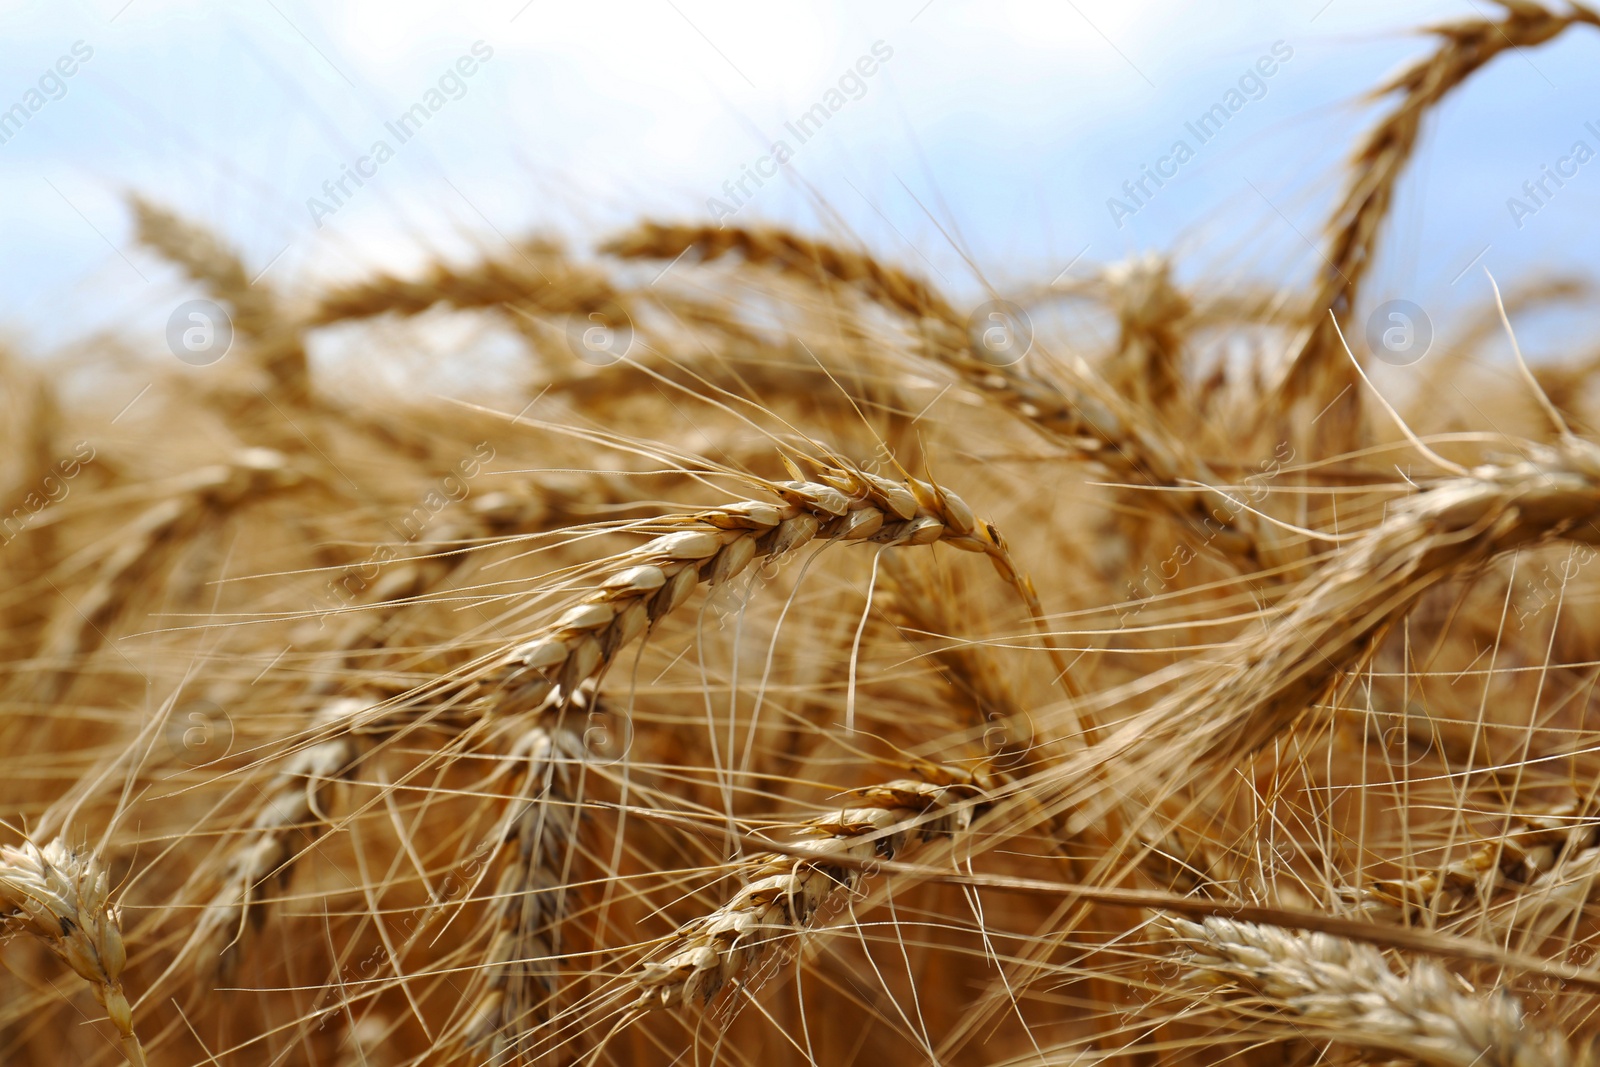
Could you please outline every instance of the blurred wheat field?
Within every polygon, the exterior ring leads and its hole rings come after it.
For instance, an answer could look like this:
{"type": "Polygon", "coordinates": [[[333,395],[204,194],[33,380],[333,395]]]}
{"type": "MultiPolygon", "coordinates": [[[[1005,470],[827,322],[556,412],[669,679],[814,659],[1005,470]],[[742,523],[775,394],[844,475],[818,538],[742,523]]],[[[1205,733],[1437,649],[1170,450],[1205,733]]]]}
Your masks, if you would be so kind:
{"type": "Polygon", "coordinates": [[[847,235],[652,219],[577,251],[536,237],[414,274],[272,289],[217,234],[150,198],[129,201],[143,248],[204,288],[232,325],[227,357],[191,367],[108,342],[50,356],[4,353],[0,617],[0,905],[6,920],[0,1062],[23,1064],[660,1064],[1578,1065],[1596,1062],[1600,766],[1588,721],[1600,672],[1600,472],[1590,355],[1531,365],[1476,358],[1528,313],[1593,297],[1582,277],[1499,278],[1477,321],[1444,325],[1397,410],[1367,378],[1365,274],[1382,251],[1392,195],[1434,106],[1505,52],[1600,27],[1596,11],[1507,0],[1475,19],[1430,30],[1420,58],[1375,92],[1376,123],[1354,149],[1310,288],[1246,291],[1180,284],[1174,262],[1153,253],[967,304],[847,235]],[[474,345],[451,354],[459,397],[406,381],[408,336],[458,318],[520,344],[513,385],[474,386],[474,345]],[[1107,325],[1108,347],[1060,326],[1064,301],[1107,325]],[[307,352],[334,333],[353,358],[325,366],[307,352]]]}

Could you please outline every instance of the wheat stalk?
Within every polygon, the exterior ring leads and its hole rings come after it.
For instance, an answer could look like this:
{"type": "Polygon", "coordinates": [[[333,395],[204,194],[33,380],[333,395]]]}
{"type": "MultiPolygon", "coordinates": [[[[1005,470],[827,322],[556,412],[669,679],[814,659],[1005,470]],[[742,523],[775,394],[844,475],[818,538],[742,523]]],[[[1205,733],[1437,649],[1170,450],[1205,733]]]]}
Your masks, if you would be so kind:
{"type": "Polygon", "coordinates": [[[131,1008],[120,982],[126,959],[118,909],[110,901],[110,876],[93,852],[69,848],[60,837],[40,848],[31,843],[0,847],[0,915],[9,927],[36,936],[88,983],[118,1032],[127,1061],[134,1067],[145,1067],[143,1049],[133,1027],[131,1008]]]}

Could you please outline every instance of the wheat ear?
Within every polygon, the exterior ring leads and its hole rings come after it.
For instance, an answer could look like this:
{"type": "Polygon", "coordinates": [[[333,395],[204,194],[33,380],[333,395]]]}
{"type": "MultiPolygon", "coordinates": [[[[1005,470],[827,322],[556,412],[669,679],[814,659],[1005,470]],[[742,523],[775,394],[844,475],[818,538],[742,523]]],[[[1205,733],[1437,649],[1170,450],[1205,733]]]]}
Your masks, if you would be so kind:
{"type": "MultiPolygon", "coordinates": [[[[355,739],[342,732],[296,751],[278,772],[252,822],[249,832],[230,854],[222,884],[202,914],[185,951],[196,953],[196,966],[204,973],[227,976],[238,964],[246,931],[264,920],[266,903],[260,894],[260,886],[274,874],[286,882],[296,858],[319,839],[326,828],[327,808],[334,786],[350,768],[358,753],[355,739]]],[[[343,698],[321,708],[313,721],[312,733],[320,733],[330,724],[346,722],[370,705],[356,698],[343,698]]]]}
{"type": "Polygon", "coordinates": [[[543,1004],[555,991],[557,967],[552,958],[559,952],[558,931],[568,894],[566,863],[578,827],[571,766],[585,757],[581,739],[559,721],[561,716],[547,713],[533,716],[535,721],[516,741],[509,756],[516,766],[514,796],[502,824],[502,838],[517,849],[499,876],[488,921],[494,931],[485,955],[481,982],[464,1032],[470,1045],[491,1045],[495,1063],[514,1047],[521,1056],[530,1053],[528,1043],[515,1036],[516,1027],[529,1018],[543,1019],[549,1014],[543,1004]],[[543,1000],[534,1000],[535,986],[545,994],[543,1000]]]}
{"type": "Polygon", "coordinates": [[[743,572],[752,562],[777,558],[811,541],[858,541],[890,546],[940,544],[987,556],[1003,578],[1019,592],[1036,618],[1040,613],[1037,597],[993,525],[977,520],[963,500],[945,489],[913,479],[903,484],[851,467],[828,465],[820,469],[817,481],[793,480],[769,485],[782,503],[747,501],[649,523],[672,530],[637,548],[605,560],[597,588],[548,627],[506,652],[476,684],[476,693],[497,713],[507,714],[566,699],[603,673],[617,653],[687,599],[699,584],[718,586],[743,572]]]}
{"type": "Polygon", "coordinates": [[[131,1008],[120,981],[127,960],[117,907],[110,902],[110,874],[91,851],[69,848],[59,837],[40,849],[29,841],[20,846],[0,846],[0,905],[6,925],[39,938],[88,983],[118,1032],[126,1059],[135,1067],[145,1067],[144,1053],[133,1027],[131,1008]]]}
{"type": "Polygon", "coordinates": [[[1559,864],[1566,864],[1600,843],[1600,826],[1585,816],[1585,807],[1575,800],[1519,813],[1503,833],[1480,841],[1467,855],[1436,870],[1425,871],[1405,879],[1378,879],[1358,888],[1346,889],[1343,895],[1362,912],[1376,916],[1401,917],[1425,910],[1437,916],[1451,914],[1469,901],[1486,896],[1501,884],[1533,890],[1549,886],[1559,864]]]}
{"type": "Polygon", "coordinates": [[[940,836],[966,833],[981,812],[987,786],[979,779],[952,768],[927,768],[930,772],[943,771],[935,780],[898,780],[845,793],[848,805],[808,821],[796,846],[804,855],[760,855],[742,873],[742,886],[721,908],[682,927],[660,961],[646,963],[633,977],[640,1010],[705,1004],[734,979],[753,987],[762,975],[750,975],[765,962],[774,966],[802,934],[817,924],[824,907],[858,890],[868,877],[860,861],[894,858],[916,844],[940,836]]]}
{"type": "Polygon", "coordinates": [[[1088,455],[1118,478],[1184,491],[1154,493],[1155,502],[1203,533],[1206,543],[1252,567],[1261,563],[1262,532],[1251,514],[1219,491],[1203,489],[1220,481],[1198,457],[1137,406],[1118,397],[1080,357],[1067,360],[1076,388],[1069,389],[1014,364],[999,363],[975,349],[966,320],[937,291],[919,279],[872,256],[779,230],[699,225],[669,225],[647,222],[603,245],[602,250],[621,257],[674,259],[693,251],[703,263],[734,253],[749,263],[770,267],[820,284],[835,282],[854,287],[868,298],[910,318],[922,335],[922,353],[952,369],[961,379],[1049,439],[1088,455]]]}
{"type": "Polygon", "coordinates": [[[1600,26],[1600,13],[1574,2],[1566,13],[1558,13],[1530,0],[1497,0],[1506,13],[1500,19],[1474,18],[1436,26],[1431,31],[1440,43],[1432,54],[1408,67],[1373,91],[1376,98],[1398,94],[1398,103],[1361,139],[1349,164],[1345,188],[1326,226],[1327,248],[1308,306],[1308,330],[1293,357],[1282,387],[1288,400],[1311,396],[1317,404],[1330,402],[1339,392],[1349,397],[1349,408],[1330,424],[1348,427],[1353,425],[1359,389],[1327,311],[1331,309],[1342,325],[1353,314],[1362,283],[1376,254],[1381,225],[1388,213],[1400,175],[1416,148],[1425,115],[1454,89],[1506,50],[1542,45],[1576,24],[1600,26]]]}
{"type": "MultiPolygon", "coordinates": [[[[1529,459],[1504,465],[1485,465],[1389,505],[1388,518],[1322,567],[1288,597],[1289,605],[1266,634],[1248,633],[1227,646],[1221,662],[1202,671],[1157,712],[1171,730],[1187,731],[1192,725],[1210,739],[1203,744],[1208,757],[1238,759],[1260,748],[1321,699],[1339,674],[1363,657],[1377,632],[1410,609],[1427,590],[1482,565],[1500,554],[1553,538],[1600,544],[1600,447],[1571,436],[1555,446],[1524,446],[1529,459]],[[1189,712],[1174,718],[1173,707],[1189,712]]],[[[1159,723],[1154,733],[1171,736],[1159,723]]]]}
{"type": "Polygon", "coordinates": [[[1443,1067],[1569,1067],[1575,1060],[1562,1035],[1532,1025],[1518,1000],[1504,993],[1478,994],[1432,961],[1413,961],[1405,974],[1397,974],[1374,945],[1323,934],[1210,916],[1201,922],[1167,916],[1163,920],[1193,968],[1188,978],[1203,985],[1234,986],[1253,994],[1248,1003],[1288,1016],[1301,1030],[1313,1030],[1330,1041],[1408,1057],[1418,1063],[1443,1067]]]}
{"type": "Polygon", "coordinates": [[[255,356],[282,394],[297,401],[309,398],[310,380],[307,358],[300,331],[283,309],[275,292],[258,278],[253,281],[240,256],[208,230],[138,196],[131,198],[139,240],[185,270],[192,279],[203,284],[213,296],[231,306],[234,326],[255,346],[255,356]]]}
{"type": "Polygon", "coordinates": [[[629,323],[622,296],[601,274],[576,266],[551,245],[535,242],[516,249],[517,255],[487,258],[465,268],[437,261],[416,281],[384,273],[359,283],[338,287],[323,295],[309,316],[308,324],[318,326],[388,314],[407,316],[418,315],[438,303],[458,309],[510,309],[512,324],[523,330],[528,315],[599,315],[613,328],[629,323]]]}

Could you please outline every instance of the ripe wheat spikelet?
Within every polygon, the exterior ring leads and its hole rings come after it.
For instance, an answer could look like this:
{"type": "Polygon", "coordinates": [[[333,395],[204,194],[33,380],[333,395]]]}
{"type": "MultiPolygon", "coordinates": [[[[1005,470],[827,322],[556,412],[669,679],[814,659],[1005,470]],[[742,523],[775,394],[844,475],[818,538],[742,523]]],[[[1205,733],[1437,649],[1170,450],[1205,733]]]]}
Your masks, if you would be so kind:
{"type": "Polygon", "coordinates": [[[1327,250],[1307,307],[1308,324],[1282,383],[1287,399],[1310,397],[1317,408],[1343,397],[1340,417],[1326,423],[1342,436],[1339,448],[1351,447],[1359,420],[1359,390],[1327,312],[1331,310],[1342,325],[1355,311],[1361,285],[1375,258],[1381,226],[1388,215],[1399,178],[1419,142],[1424,118],[1448,94],[1506,50],[1542,45],[1576,25],[1600,26],[1600,14],[1582,3],[1571,3],[1566,11],[1555,11],[1531,0],[1496,0],[1505,12],[1502,18],[1475,17],[1433,27],[1430,32],[1440,39],[1436,50],[1378,87],[1372,95],[1378,99],[1398,94],[1400,99],[1360,141],[1347,169],[1347,184],[1326,226],[1327,250]]]}
{"type": "Polygon", "coordinates": [[[864,879],[859,867],[839,865],[838,857],[893,859],[922,840],[966,833],[981,811],[986,789],[983,781],[954,768],[930,768],[929,780],[898,780],[850,791],[836,813],[809,820],[797,847],[799,854],[757,856],[743,876],[744,883],[721,909],[686,925],[661,961],[648,962],[634,978],[640,1005],[651,1009],[708,1003],[728,983],[760,967],[769,956],[790,948],[788,942],[812,927],[828,902],[858,890],[864,879]]]}
{"type": "Polygon", "coordinates": [[[41,940],[88,983],[120,1036],[126,1058],[133,1067],[145,1067],[142,1047],[133,1027],[132,1012],[120,979],[127,961],[118,910],[110,901],[110,876],[91,851],[70,849],[59,837],[40,849],[29,841],[18,847],[0,845],[0,915],[10,929],[22,931],[41,940]]]}
{"type": "Polygon", "coordinates": [[[1446,1067],[1560,1067],[1587,1061],[1576,1058],[1561,1035],[1532,1026],[1518,1000],[1502,992],[1484,996],[1463,988],[1443,969],[1431,961],[1413,961],[1404,975],[1396,974],[1376,947],[1323,934],[1303,932],[1216,917],[1199,922],[1168,916],[1163,921],[1192,969],[1188,977],[1196,983],[1238,986],[1260,999],[1240,1002],[1242,1006],[1292,1017],[1296,1025],[1333,1041],[1404,1056],[1418,1063],[1446,1067]]]}
{"type": "Polygon", "coordinates": [[[205,285],[211,294],[231,307],[234,325],[254,345],[254,356],[283,396],[300,402],[309,396],[310,385],[307,359],[300,330],[285,313],[275,292],[258,278],[253,280],[240,257],[211,232],[137,195],[131,199],[139,240],[184,269],[190,278],[205,285]]]}
{"type": "Polygon", "coordinates": [[[464,1029],[469,1045],[491,1045],[498,1056],[515,1047],[524,1056],[531,1051],[532,1022],[549,1017],[548,999],[555,993],[557,969],[553,959],[561,952],[560,928],[567,887],[577,823],[572,764],[585,760],[584,742],[559,717],[535,713],[534,721],[513,745],[512,758],[516,763],[514,794],[518,799],[506,812],[503,836],[514,848],[494,888],[490,921],[495,929],[480,977],[481,984],[464,1029]]]}
{"type": "Polygon", "coordinates": [[[714,588],[739,575],[754,562],[783,556],[814,540],[869,543],[886,546],[942,544],[987,557],[1005,581],[1018,591],[1035,617],[1041,612],[1030,581],[1016,566],[1002,537],[991,524],[977,520],[963,500],[941,487],[910,478],[903,484],[853,467],[819,464],[818,481],[792,480],[767,486],[782,502],[747,501],[676,518],[652,521],[650,527],[672,529],[637,549],[606,559],[597,588],[545,630],[506,652],[470,690],[498,714],[539,707],[552,699],[569,700],[581,685],[603,673],[617,653],[685,601],[702,582],[714,588]]]}

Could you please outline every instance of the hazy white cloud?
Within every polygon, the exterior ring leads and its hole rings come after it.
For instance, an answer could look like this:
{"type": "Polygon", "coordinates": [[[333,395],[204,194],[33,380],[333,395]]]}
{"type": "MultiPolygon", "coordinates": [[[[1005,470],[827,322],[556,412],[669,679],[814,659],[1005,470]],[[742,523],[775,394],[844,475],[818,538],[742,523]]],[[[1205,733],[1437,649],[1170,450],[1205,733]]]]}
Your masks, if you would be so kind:
{"type": "MultiPolygon", "coordinates": [[[[93,323],[55,312],[90,283],[120,289],[104,308],[164,305],[171,293],[134,275],[120,191],[135,187],[229,233],[276,280],[399,265],[544,228],[580,236],[643,212],[695,217],[878,40],[893,48],[893,60],[742,208],[739,216],[814,224],[813,190],[852,228],[958,289],[972,286],[936,220],[1014,276],[1053,273],[1087,245],[1091,262],[1150,247],[1229,247],[1231,260],[1186,266],[1227,273],[1309,271],[1317,253],[1307,244],[1337,179],[1329,177],[1367,113],[1352,102],[1396,63],[1426,47],[1404,29],[1474,12],[1468,3],[1248,2],[1220,5],[1114,0],[775,5],[687,0],[578,4],[501,0],[450,4],[252,0],[226,5],[164,0],[11,4],[0,18],[0,101],[15,97],[75,40],[91,42],[96,55],[69,89],[0,149],[0,321],[43,340],[57,340],[93,323]],[[1295,47],[1293,66],[1123,229],[1112,224],[1105,203],[1277,39],[1295,47]],[[327,178],[354,162],[477,40],[495,57],[319,229],[306,205],[327,178]]],[[[1597,40],[1583,39],[1505,59],[1443,112],[1407,189],[1414,207],[1396,217],[1406,243],[1439,259],[1406,268],[1450,297],[1451,256],[1465,262],[1487,242],[1508,266],[1568,250],[1596,195],[1577,186],[1516,234],[1502,202],[1539,163],[1565,150],[1595,96],[1597,40]]]]}

